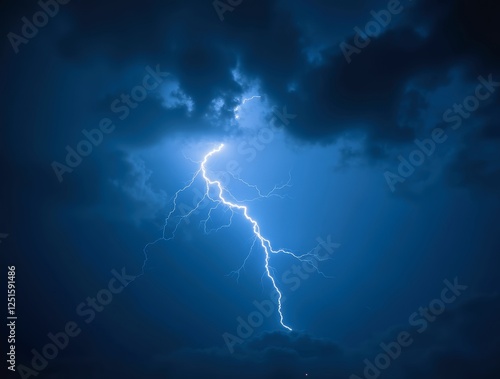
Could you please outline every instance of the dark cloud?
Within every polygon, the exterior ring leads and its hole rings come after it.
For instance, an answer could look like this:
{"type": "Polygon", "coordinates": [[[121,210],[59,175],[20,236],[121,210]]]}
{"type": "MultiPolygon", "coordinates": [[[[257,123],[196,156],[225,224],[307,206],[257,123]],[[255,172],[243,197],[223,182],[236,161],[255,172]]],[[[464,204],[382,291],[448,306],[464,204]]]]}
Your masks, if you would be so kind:
{"type": "MultiPolygon", "coordinates": [[[[298,116],[284,127],[289,148],[253,147],[243,153],[234,145],[223,163],[235,157],[244,173],[272,188],[278,176],[270,163],[285,172],[293,165],[301,178],[294,183],[294,202],[277,205],[257,201],[251,204],[273,237],[285,244],[298,236],[331,233],[345,239],[350,254],[336,256],[332,266],[339,275],[333,285],[316,277],[300,288],[286,304],[287,319],[328,335],[341,335],[350,345],[302,332],[268,332],[253,336],[230,353],[222,344],[221,331],[235,327],[235,317],[254,311],[251,299],[261,299],[262,255],[252,255],[246,276],[237,285],[225,275],[239,265],[248,250],[248,228],[237,220],[233,229],[200,237],[200,216],[180,228],[177,239],[151,248],[146,275],[115,303],[39,377],[44,378],[290,378],[348,378],[352,373],[362,377],[364,359],[372,360],[380,351],[379,343],[392,341],[401,330],[416,332],[404,324],[373,337],[396,320],[405,321],[407,304],[422,295],[424,287],[445,270],[462,270],[497,288],[496,273],[498,244],[495,207],[483,193],[498,196],[500,170],[498,93],[480,107],[457,134],[401,188],[402,196],[415,201],[409,205],[386,199],[380,188],[383,176],[374,170],[381,164],[389,166],[418,138],[426,138],[436,125],[453,132],[440,116],[455,100],[432,98],[442,90],[476,85],[479,74],[500,80],[500,33],[497,27],[498,5],[488,1],[415,1],[348,64],[339,47],[341,40],[353,44],[353,26],[362,26],[371,18],[370,9],[382,9],[388,1],[326,1],[244,0],[220,20],[211,0],[97,2],[72,0],[16,55],[6,37],[2,49],[3,73],[0,80],[6,98],[1,102],[0,167],[3,177],[0,205],[0,232],[12,235],[2,245],[23,269],[21,311],[39,316],[32,326],[20,331],[19,362],[29,362],[31,346],[44,346],[47,333],[75,317],[74,306],[109,280],[110,267],[143,267],[143,245],[158,238],[172,203],[168,201],[196,167],[181,155],[185,141],[195,141],[198,146],[251,132],[236,129],[233,112],[245,93],[260,90],[259,119],[275,116],[264,106],[274,105],[298,116]],[[84,137],[83,131],[97,129],[102,118],[110,118],[116,127],[60,184],[50,164],[55,161],[65,163],[67,145],[74,149],[84,137]],[[122,118],[111,105],[143,83],[147,65],[171,74],[122,118]],[[442,197],[431,192],[444,181],[449,185],[482,190],[466,204],[450,190],[442,197]],[[332,176],[324,172],[319,159],[329,160],[330,147],[337,162],[324,162],[329,167],[344,166],[332,176]],[[321,145],[304,154],[297,145],[321,145]],[[260,154],[251,168],[247,153],[260,154]],[[459,85],[453,70],[460,70],[459,85]]],[[[498,335],[499,297],[481,297],[446,312],[382,374],[382,378],[498,377],[499,348],[492,337],[498,335]]],[[[2,35],[20,30],[22,16],[31,17],[38,7],[33,1],[2,3],[2,35]]],[[[277,320],[273,315],[261,330],[277,330],[277,320]]],[[[198,195],[185,193],[181,201],[191,206],[198,195]]],[[[288,260],[276,260],[276,272],[281,272],[288,260]]]]}
{"type": "MultiPolygon", "coordinates": [[[[496,320],[500,310],[500,296],[472,298],[457,308],[443,313],[420,334],[409,325],[394,328],[355,349],[346,349],[331,341],[310,336],[301,332],[275,332],[263,333],[248,340],[231,355],[224,346],[205,349],[183,349],[167,354],[156,355],[152,360],[148,359],[141,368],[108,360],[106,366],[89,368],[88,372],[99,372],[98,379],[118,373],[124,378],[136,378],[140,377],[157,378],[163,377],[188,379],[201,377],[240,378],[251,378],[260,377],[268,379],[295,378],[304,378],[306,373],[312,378],[348,378],[355,374],[362,378],[366,360],[373,363],[377,355],[383,352],[380,343],[391,344],[401,332],[408,332],[414,341],[407,347],[403,347],[400,355],[391,361],[391,365],[380,373],[379,378],[419,378],[423,376],[430,379],[448,378],[495,377],[500,373],[498,361],[500,351],[495,339],[500,330],[496,320]]],[[[58,365],[53,378],[63,377],[63,372],[71,372],[71,366],[65,368],[58,365]]],[[[90,365],[80,361],[72,363],[81,366],[90,365]]]]}
{"type": "MultiPolygon", "coordinates": [[[[313,140],[337,135],[351,128],[360,128],[368,134],[373,142],[388,141],[408,141],[415,135],[413,130],[400,127],[397,122],[397,116],[402,107],[408,107],[406,98],[412,94],[405,94],[406,87],[413,80],[420,77],[429,78],[419,82],[427,91],[444,84],[449,71],[455,67],[465,67],[470,78],[475,79],[479,73],[498,72],[495,55],[498,48],[491,40],[491,35],[484,25],[489,23],[490,17],[479,17],[479,14],[488,15],[494,13],[494,5],[461,1],[435,4],[423,1],[412,7],[408,7],[403,15],[408,21],[388,30],[362,50],[359,55],[352,54],[352,63],[348,64],[337,45],[324,52],[324,63],[302,77],[296,93],[288,94],[275,88],[276,98],[285,98],[292,109],[301,116],[301,121],[292,125],[291,131],[301,137],[313,140]],[[425,26],[429,33],[423,37],[416,29],[416,25],[425,26]],[[476,41],[481,35],[488,36],[479,47],[476,41]]],[[[405,112],[408,117],[425,110],[425,104],[417,102],[405,112]]],[[[492,24],[488,30],[498,33],[492,24]]],[[[353,39],[348,39],[349,44],[354,45],[353,39]]]]}
{"type": "MultiPolygon", "coordinates": [[[[282,104],[299,117],[286,128],[299,141],[330,143],[347,134],[355,132],[364,135],[364,152],[371,160],[390,158],[390,149],[399,148],[421,134],[421,121],[428,116],[428,105],[423,92],[429,93],[448,84],[450,71],[458,67],[464,70],[465,78],[472,81],[479,75],[498,74],[498,32],[494,16],[497,5],[486,1],[448,1],[437,3],[425,0],[410,5],[403,2],[404,12],[393,16],[393,22],[359,54],[352,54],[352,62],[348,64],[338,45],[338,36],[331,34],[331,42],[320,51],[319,60],[311,61],[307,51],[313,44],[314,25],[302,25],[300,15],[301,5],[288,6],[281,1],[244,1],[225,15],[224,22],[220,21],[211,2],[188,1],[150,2],[146,5],[135,1],[120,5],[91,2],[77,2],[65,8],[64,15],[70,21],[68,30],[53,41],[66,61],[91,70],[96,56],[113,70],[132,66],[159,65],[178,82],[179,90],[194,103],[189,113],[184,105],[174,108],[165,107],[161,93],[155,92],[119,127],[117,133],[126,144],[152,144],[163,136],[179,132],[188,135],[199,133],[224,134],[234,115],[233,110],[245,89],[233,76],[235,68],[248,80],[257,80],[263,93],[268,96],[272,104],[282,104]],[[214,99],[222,99],[224,104],[216,120],[212,116],[214,99]],[[418,86],[418,90],[409,88],[410,84],[418,86]]],[[[130,75],[121,75],[122,86],[117,86],[116,78],[103,79],[109,84],[106,94],[110,101],[124,92],[130,91],[134,84],[130,75]]],[[[346,11],[343,2],[333,4],[325,10],[325,4],[318,2],[313,7],[333,13],[346,11]]],[[[367,10],[364,18],[357,12],[352,25],[362,27],[372,17],[367,10]]],[[[489,107],[490,118],[498,118],[497,107],[489,107]]],[[[324,36],[334,33],[318,25],[324,36]]],[[[103,93],[95,92],[96,106],[103,93]]],[[[353,33],[344,40],[353,45],[353,33]]],[[[380,9],[385,4],[374,3],[373,9],[380,9]]],[[[368,4],[360,3],[355,6],[367,8],[368,4]]]]}
{"type": "Polygon", "coordinates": [[[364,359],[371,361],[381,352],[380,343],[388,343],[395,340],[401,331],[408,331],[415,341],[408,347],[404,348],[400,356],[394,360],[389,368],[381,372],[380,377],[395,378],[417,378],[423,375],[428,378],[454,377],[459,378],[494,376],[500,374],[500,366],[491,359],[500,354],[498,347],[493,338],[500,330],[495,320],[500,310],[500,298],[496,296],[476,298],[468,301],[458,308],[447,312],[442,315],[421,334],[409,326],[396,328],[373,340],[360,349],[351,350],[345,349],[330,341],[316,338],[300,333],[285,334],[278,332],[263,334],[245,343],[232,356],[223,350],[187,351],[171,355],[167,361],[171,373],[176,373],[178,378],[194,378],[204,373],[222,374],[228,376],[232,375],[244,378],[248,377],[281,378],[285,376],[292,378],[304,378],[306,373],[315,378],[336,378],[349,377],[353,374],[363,377],[364,359]],[[193,361],[198,362],[202,367],[193,367],[188,364],[193,361]]]}

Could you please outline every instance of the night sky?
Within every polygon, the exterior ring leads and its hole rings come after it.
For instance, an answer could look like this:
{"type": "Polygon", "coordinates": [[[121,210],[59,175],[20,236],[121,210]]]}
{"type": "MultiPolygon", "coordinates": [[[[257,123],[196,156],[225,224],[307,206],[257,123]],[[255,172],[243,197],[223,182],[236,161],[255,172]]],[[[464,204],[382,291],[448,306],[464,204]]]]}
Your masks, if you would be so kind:
{"type": "Polygon", "coordinates": [[[0,160],[0,254],[3,312],[1,377],[64,379],[302,378],[389,379],[500,378],[499,216],[500,206],[500,7],[488,0],[146,0],[142,1],[8,0],[1,3],[2,46],[0,160]],[[269,276],[266,272],[266,253],[242,211],[220,203],[216,184],[208,186],[201,173],[192,180],[205,156],[223,143],[224,147],[206,160],[206,175],[222,185],[226,199],[245,208],[277,253],[269,252],[269,276]],[[9,340],[7,295],[9,271],[15,271],[15,342],[9,340]],[[283,327],[278,310],[278,296],[270,276],[282,295],[283,327]],[[8,362],[13,345],[15,360],[8,362]]]}

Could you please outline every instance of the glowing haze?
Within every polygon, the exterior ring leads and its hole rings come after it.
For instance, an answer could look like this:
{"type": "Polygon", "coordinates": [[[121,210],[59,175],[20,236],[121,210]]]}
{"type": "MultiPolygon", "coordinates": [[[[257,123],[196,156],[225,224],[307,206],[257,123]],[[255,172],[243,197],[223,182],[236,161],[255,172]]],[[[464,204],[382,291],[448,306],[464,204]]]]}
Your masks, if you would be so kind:
{"type": "MultiPolygon", "coordinates": [[[[213,205],[208,212],[207,218],[204,223],[211,217],[212,211],[221,206],[227,207],[232,213],[231,220],[232,220],[235,211],[239,213],[250,223],[255,238],[250,251],[251,252],[256,241],[259,241],[265,256],[264,271],[271,282],[278,295],[277,301],[280,324],[287,330],[292,331],[292,328],[284,322],[284,317],[282,309],[282,293],[279,288],[276,280],[272,273],[273,269],[270,265],[271,254],[287,254],[302,262],[306,262],[312,266],[320,274],[315,262],[317,248],[301,255],[297,255],[290,251],[283,249],[274,249],[269,239],[265,238],[262,234],[258,222],[249,215],[248,207],[238,202],[233,194],[218,180],[210,178],[206,167],[211,157],[218,153],[225,147],[223,143],[206,154],[200,164],[199,168],[188,183],[182,188],[176,192],[173,201],[173,208],[168,214],[164,225],[162,237],[153,242],[146,245],[144,249],[145,259],[142,268],[143,275],[148,259],[148,248],[153,245],[162,240],[169,240],[173,239],[180,224],[184,219],[190,216],[197,211],[204,200],[208,199],[213,205]],[[179,195],[193,185],[196,179],[201,176],[205,184],[205,190],[204,195],[194,208],[189,212],[184,215],[176,222],[172,233],[170,237],[166,238],[166,229],[170,222],[174,213],[177,209],[177,203],[179,195]],[[211,189],[214,190],[215,194],[211,193],[211,189]],[[228,198],[236,199],[231,201],[228,198]]],[[[249,184],[241,179],[234,177],[239,181],[252,188],[256,189],[260,197],[269,197],[275,190],[284,188],[287,184],[284,186],[275,186],[273,190],[264,196],[257,187],[249,184]]],[[[227,225],[220,227],[230,226],[231,222],[227,225]]]]}

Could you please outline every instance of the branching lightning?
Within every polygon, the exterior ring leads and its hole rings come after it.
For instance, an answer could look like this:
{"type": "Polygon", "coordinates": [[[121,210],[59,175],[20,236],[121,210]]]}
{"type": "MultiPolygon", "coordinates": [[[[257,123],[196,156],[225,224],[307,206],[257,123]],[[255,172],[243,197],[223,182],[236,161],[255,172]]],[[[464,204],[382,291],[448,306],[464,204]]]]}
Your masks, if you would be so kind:
{"type": "Polygon", "coordinates": [[[259,99],[262,97],[257,95],[256,95],[249,98],[244,98],[241,103],[241,104],[237,106],[234,108],[235,116],[236,119],[239,119],[240,117],[238,113],[241,108],[241,106],[245,104],[247,102],[255,99],[259,99]]]}
{"type": "MultiPolygon", "coordinates": [[[[253,242],[249,252],[242,265],[238,270],[231,272],[238,280],[240,274],[257,243],[261,246],[265,257],[264,272],[263,277],[267,276],[278,295],[278,311],[281,325],[291,332],[291,327],[285,324],[282,309],[282,295],[274,275],[274,270],[270,265],[271,254],[287,254],[300,261],[310,264],[318,273],[323,274],[313,262],[317,262],[317,247],[306,254],[299,255],[284,249],[274,249],[270,241],[262,235],[258,222],[250,216],[248,206],[241,204],[243,200],[238,200],[220,181],[210,178],[206,166],[211,157],[220,152],[225,144],[221,144],[205,155],[198,169],[184,187],[177,191],[173,198],[173,208],[167,215],[163,229],[162,237],[153,242],[146,245],[143,250],[145,258],[142,268],[143,275],[148,259],[148,248],[162,240],[170,240],[174,238],[181,222],[199,209],[203,201],[209,201],[212,205],[206,218],[200,222],[205,232],[211,232],[207,228],[207,223],[216,209],[222,207],[231,212],[230,223],[221,226],[215,231],[231,226],[232,220],[235,213],[241,214],[252,227],[253,235],[253,242]],[[173,230],[170,236],[166,236],[167,226],[172,225],[173,216],[178,206],[179,196],[194,184],[197,178],[202,178],[205,185],[205,192],[194,208],[178,219],[174,224],[173,230]]],[[[270,192],[264,194],[256,187],[237,177],[232,177],[257,192],[257,197],[246,201],[251,201],[260,198],[266,198],[272,196],[281,196],[275,192],[290,185],[290,177],[286,184],[274,187],[270,192]]]]}

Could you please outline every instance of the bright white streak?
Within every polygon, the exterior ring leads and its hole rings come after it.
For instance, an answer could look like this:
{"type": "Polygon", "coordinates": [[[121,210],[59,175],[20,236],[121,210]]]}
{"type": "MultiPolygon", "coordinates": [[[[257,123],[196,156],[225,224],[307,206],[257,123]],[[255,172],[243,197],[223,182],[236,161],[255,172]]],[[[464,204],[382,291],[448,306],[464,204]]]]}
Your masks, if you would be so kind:
{"type": "MultiPolygon", "coordinates": [[[[173,207],[167,216],[164,224],[162,236],[155,241],[147,244],[143,249],[144,259],[140,276],[144,275],[147,263],[149,259],[148,249],[160,241],[168,241],[173,239],[182,221],[187,219],[193,214],[200,209],[202,203],[205,199],[209,199],[216,205],[209,210],[206,222],[210,217],[212,210],[222,203],[228,207],[234,215],[235,210],[241,211],[246,219],[252,224],[255,237],[249,256],[256,242],[258,239],[266,255],[265,264],[265,272],[271,281],[279,296],[278,301],[278,309],[280,317],[280,322],[282,326],[291,331],[292,329],[284,323],[282,311],[282,295],[271,272],[271,268],[269,265],[270,253],[277,254],[287,254],[302,262],[309,264],[320,274],[325,277],[328,277],[318,269],[316,265],[317,261],[324,260],[317,253],[320,245],[305,254],[297,255],[287,250],[282,249],[274,250],[271,245],[270,241],[263,237],[260,232],[260,228],[257,222],[249,216],[247,207],[242,205],[233,203],[224,197],[224,191],[236,201],[238,201],[219,181],[210,179],[207,173],[206,165],[211,157],[223,149],[224,144],[220,144],[218,147],[206,154],[198,169],[193,176],[184,187],[178,190],[173,198],[173,207]],[[197,203],[195,207],[185,214],[177,221],[170,237],[166,237],[166,230],[178,207],[177,202],[181,193],[182,193],[191,187],[201,174],[206,185],[206,191],[203,196],[197,203]],[[218,194],[217,198],[210,197],[210,187],[215,185],[218,190],[218,194]]],[[[258,198],[267,198],[271,196],[280,196],[273,193],[277,190],[290,186],[291,177],[286,184],[280,186],[276,186],[268,193],[264,195],[257,187],[248,183],[240,178],[233,176],[234,179],[239,181],[248,187],[254,189],[258,194],[258,198]]],[[[242,266],[236,271],[231,272],[239,278],[239,274],[248,259],[248,255],[242,266]]],[[[232,222],[219,228],[230,226],[232,222]]],[[[207,231],[205,222],[205,233],[207,231]]]]}
{"type": "Polygon", "coordinates": [[[256,237],[258,238],[265,253],[265,267],[267,275],[271,281],[274,288],[278,294],[278,310],[280,317],[280,322],[282,326],[292,332],[292,329],[285,324],[282,312],[282,294],[278,287],[274,278],[271,274],[269,266],[269,252],[277,253],[280,251],[273,251],[269,240],[265,239],[261,234],[259,225],[255,220],[248,215],[248,208],[245,206],[233,203],[225,199],[224,197],[222,184],[216,180],[211,180],[207,175],[206,168],[205,166],[211,156],[221,151],[225,144],[220,145],[205,156],[201,164],[201,172],[206,184],[206,193],[209,198],[214,201],[218,201],[211,198],[209,194],[210,186],[215,185],[218,189],[218,197],[223,204],[234,210],[235,209],[242,211],[244,216],[253,226],[253,231],[256,237]]]}

